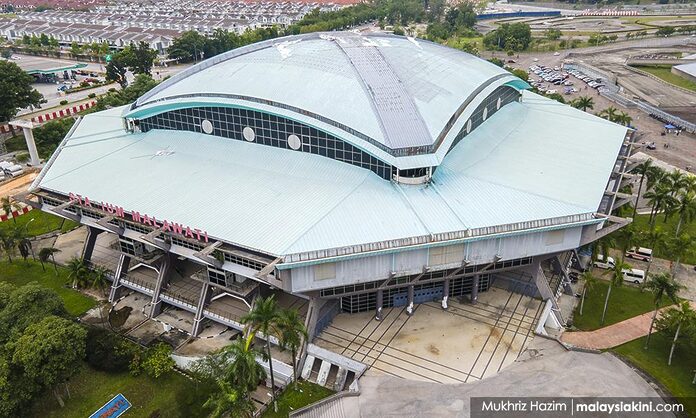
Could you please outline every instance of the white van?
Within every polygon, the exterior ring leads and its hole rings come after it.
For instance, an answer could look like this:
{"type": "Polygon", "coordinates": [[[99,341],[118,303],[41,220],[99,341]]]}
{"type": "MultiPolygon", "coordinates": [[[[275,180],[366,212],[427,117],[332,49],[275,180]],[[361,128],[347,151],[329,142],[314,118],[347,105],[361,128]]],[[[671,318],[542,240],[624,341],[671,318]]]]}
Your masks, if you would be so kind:
{"type": "Polygon", "coordinates": [[[648,262],[650,262],[652,258],[652,249],[640,247],[633,247],[628,250],[624,255],[631,258],[648,262]]]}
{"type": "Polygon", "coordinates": [[[606,257],[606,262],[604,256],[600,254],[601,255],[597,255],[597,257],[593,265],[598,268],[605,269],[613,269],[616,265],[615,260],[611,257],[606,257]]]}
{"type": "Polygon", "coordinates": [[[637,284],[643,283],[645,279],[645,271],[638,269],[623,269],[622,272],[624,281],[625,281],[637,284]]]}

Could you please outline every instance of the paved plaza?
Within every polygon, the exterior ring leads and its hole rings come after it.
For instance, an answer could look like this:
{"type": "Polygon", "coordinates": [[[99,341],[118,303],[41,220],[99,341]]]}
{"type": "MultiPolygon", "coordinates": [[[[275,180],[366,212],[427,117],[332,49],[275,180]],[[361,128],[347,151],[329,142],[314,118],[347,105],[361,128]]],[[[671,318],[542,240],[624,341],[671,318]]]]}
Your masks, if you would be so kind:
{"type": "Polygon", "coordinates": [[[461,383],[474,381],[494,375],[513,362],[533,337],[533,331],[542,306],[540,301],[518,293],[513,293],[494,287],[488,291],[479,293],[479,304],[461,303],[451,300],[449,311],[444,311],[436,301],[417,305],[414,315],[408,316],[404,307],[385,309],[382,321],[374,321],[374,312],[355,314],[339,314],[333,321],[315,340],[315,344],[369,365],[366,375],[384,375],[429,382],[450,383],[461,383]]]}

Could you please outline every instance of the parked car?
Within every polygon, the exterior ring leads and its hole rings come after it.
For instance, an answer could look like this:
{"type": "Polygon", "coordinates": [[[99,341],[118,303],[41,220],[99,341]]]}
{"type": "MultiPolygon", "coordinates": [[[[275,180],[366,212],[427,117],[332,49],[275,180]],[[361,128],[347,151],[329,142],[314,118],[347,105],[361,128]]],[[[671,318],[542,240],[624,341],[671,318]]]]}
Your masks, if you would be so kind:
{"type": "Polygon", "coordinates": [[[647,261],[645,262],[650,262],[652,258],[652,249],[640,247],[633,247],[627,251],[626,250],[625,256],[638,260],[647,261]]]}
{"type": "Polygon", "coordinates": [[[645,271],[638,269],[622,269],[623,277],[624,281],[625,281],[637,284],[643,283],[645,279],[645,271]]]}
{"type": "Polygon", "coordinates": [[[606,262],[604,256],[600,254],[597,258],[593,264],[595,267],[603,269],[613,269],[616,265],[616,263],[612,256],[606,257],[606,262]]]}

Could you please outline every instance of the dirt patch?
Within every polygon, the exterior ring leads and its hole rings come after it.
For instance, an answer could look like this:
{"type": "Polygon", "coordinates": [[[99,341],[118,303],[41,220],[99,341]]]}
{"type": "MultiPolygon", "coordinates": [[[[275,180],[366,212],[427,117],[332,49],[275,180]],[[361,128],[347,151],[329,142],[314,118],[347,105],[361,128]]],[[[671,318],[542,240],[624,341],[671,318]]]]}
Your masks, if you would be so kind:
{"type": "Polygon", "coordinates": [[[439,355],[440,353],[440,349],[433,344],[430,344],[427,348],[429,352],[435,355],[439,355]]]}
{"type": "Polygon", "coordinates": [[[133,309],[132,307],[126,306],[120,309],[111,311],[109,317],[109,321],[114,328],[118,329],[122,327],[125,323],[129,317],[133,309]]]}

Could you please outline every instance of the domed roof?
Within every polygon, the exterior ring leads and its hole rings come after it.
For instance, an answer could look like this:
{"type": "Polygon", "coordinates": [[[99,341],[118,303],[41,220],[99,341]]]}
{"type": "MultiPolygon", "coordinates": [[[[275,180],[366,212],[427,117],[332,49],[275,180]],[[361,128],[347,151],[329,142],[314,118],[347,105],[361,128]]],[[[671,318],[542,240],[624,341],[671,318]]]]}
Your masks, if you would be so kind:
{"type": "Polygon", "coordinates": [[[348,133],[390,150],[430,146],[449,129],[465,108],[471,105],[477,97],[503,84],[519,80],[494,64],[458,50],[417,39],[383,34],[358,34],[351,32],[331,32],[284,37],[247,46],[213,57],[174,76],[140,98],[131,109],[131,115],[140,114],[147,108],[162,108],[163,103],[189,102],[223,103],[227,101],[288,116],[297,115],[329,127],[340,137],[348,133]]]}

